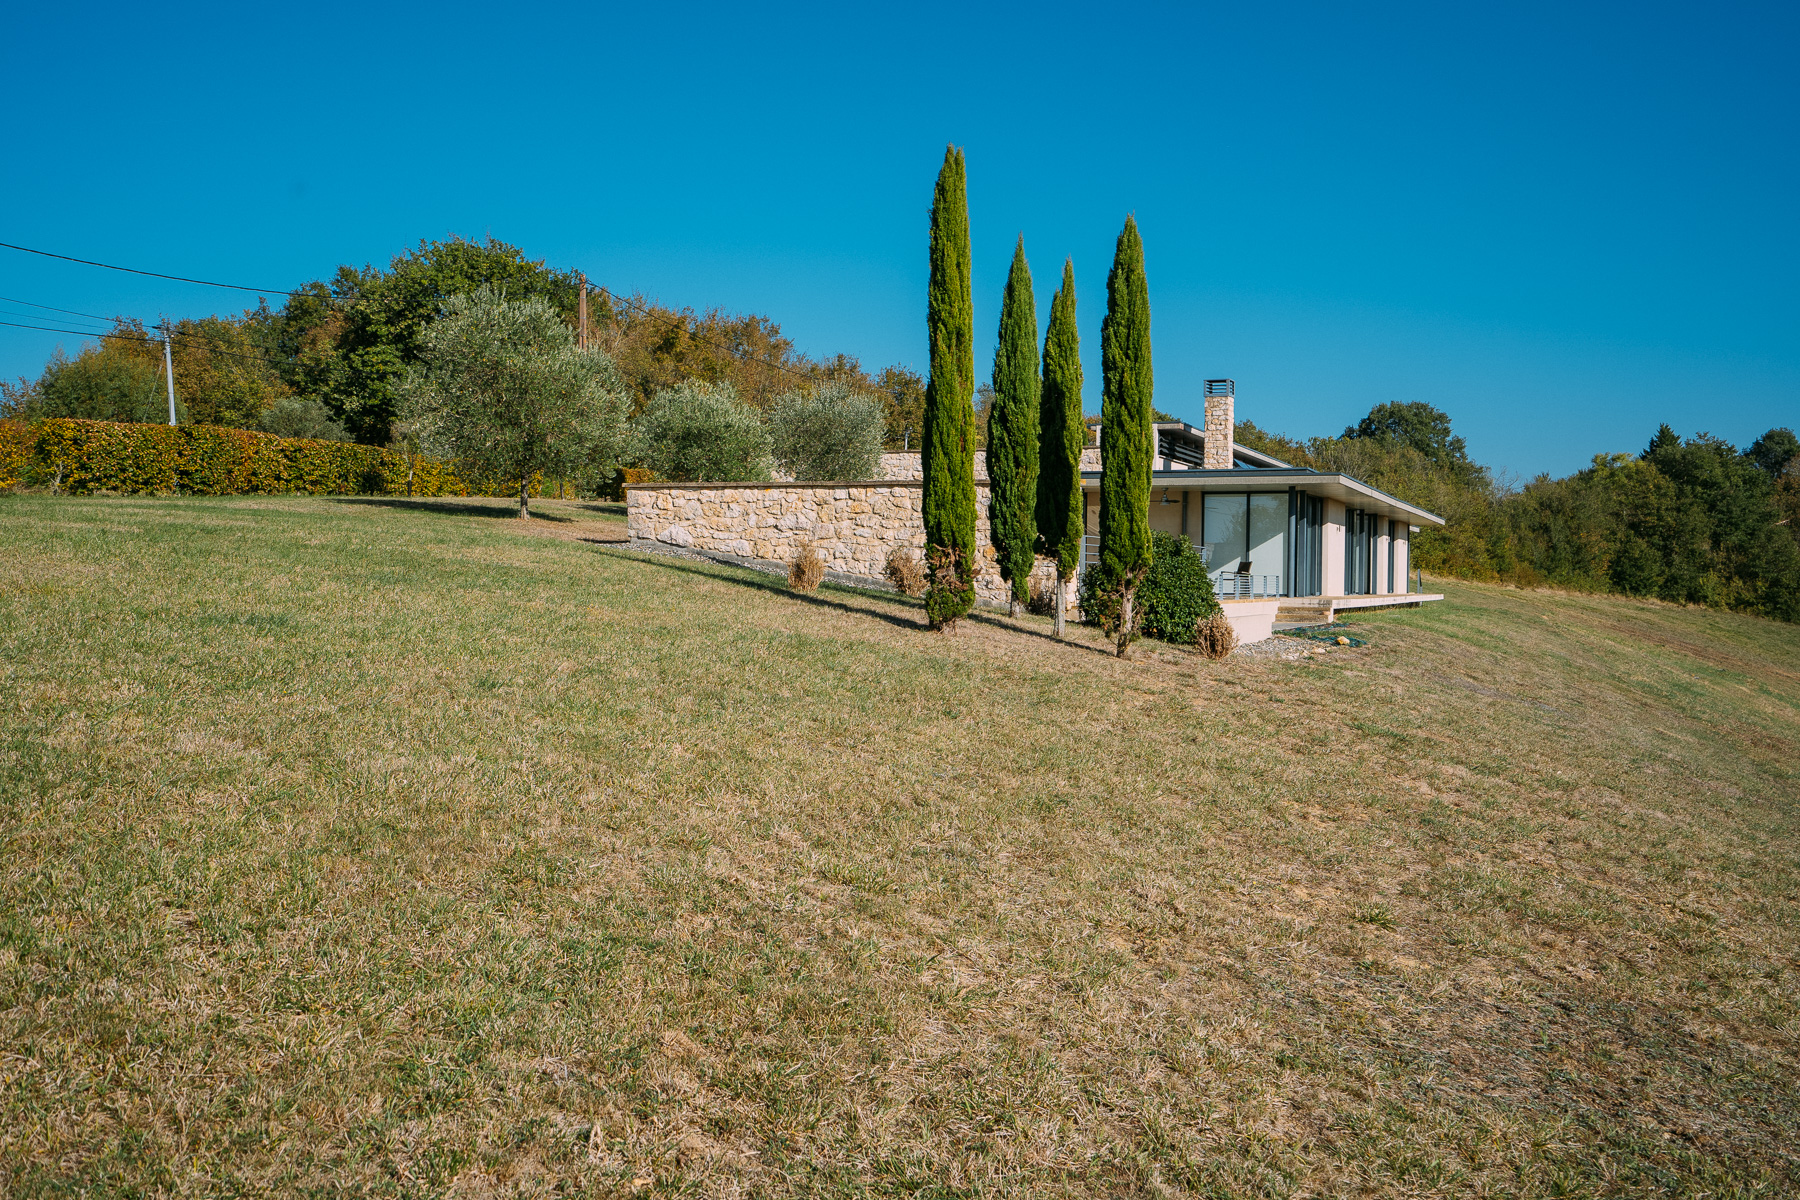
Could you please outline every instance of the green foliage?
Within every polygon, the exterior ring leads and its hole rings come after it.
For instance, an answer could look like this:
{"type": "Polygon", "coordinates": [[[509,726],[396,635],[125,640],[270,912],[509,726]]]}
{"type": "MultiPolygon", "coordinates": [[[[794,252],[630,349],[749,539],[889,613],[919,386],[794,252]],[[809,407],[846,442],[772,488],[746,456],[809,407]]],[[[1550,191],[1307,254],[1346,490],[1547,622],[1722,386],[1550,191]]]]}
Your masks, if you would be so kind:
{"type": "Polygon", "coordinates": [[[1234,443],[1272,456],[1291,465],[1300,465],[1306,462],[1308,457],[1306,443],[1284,435],[1265,432],[1252,421],[1237,421],[1234,432],[1234,443]]]}
{"type": "Polygon", "coordinates": [[[1222,611],[1205,566],[1188,538],[1158,531],[1152,535],[1153,562],[1138,592],[1137,604],[1143,635],[1171,643],[1192,644],[1196,641],[1198,623],[1222,611]]]}
{"type": "MultiPolygon", "coordinates": [[[[27,418],[72,418],[114,422],[167,423],[168,415],[166,385],[162,377],[160,353],[155,365],[116,339],[104,339],[99,347],[87,347],[73,360],[58,349],[22,404],[18,415],[27,418]]],[[[186,409],[178,400],[177,419],[186,420],[186,409]]]]}
{"type": "Polygon", "coordinates": [[[1076,298],[1072,260],[1066,260],[1060,288],[1053,296],[1042,356],[1042,380],[1040,397],[1039,468],[1035,516],[1038,551],[1056,562],[1059,580],[1071,577],[1079,560],[1081,540],[1085,532],[1085,502],[1080,479],[1080,456],[1088,438],[1081,411],[1082,373],[1076,317],[1076,298]]]}
{"type": "Polygon", "coordinates": [[[631,457],[665,479],[679,481],[749,481],[770,479],[771,437],[758,413],[742,401],[729,383],[710,384],[691,379],[658,392],[635,421],[631,457]]]}
{"type": "Polygon", "coordinates": [[[422,241],[416,249],[393,259],[388,269],[341,267],[328,285],[315,282],[290,299],[279,321],[266,331],[267,340],[300,358],[289,370],[293,390],[319,397],[359,442],[382,445],[389,441],[401,383],[410,369],[422,361],[429,327],[448,312],[453,299],[485,287],[513,302],[536,298],[572,329],[578,306],[578,277],[526,259],[519,249],[491,237],[483,243],[463,240],[422,241]]]}
{"type": "Polygon", "coordinates": [[[1034,564],[1036,491],[1039,465],[1040,373],[1035,302],[1030,273],[1020,236],[1003,296],[998,340],[993,369],[993,404],[989,412],[986,463],[990,487],[990,534],[1002,578],[1010,582],[1015,603],[1024,604],[1029,598],[1029,577],[1034,564]]]}
{"type": "Polygon", "coordinates": [[[432,459],[409,459],[391,450],[337,442],[283,438],[259,432],[196,424],[116,423],[69,419],[48,419],[29,426],[11,423],[0,427],[0,449],[15,461],[0,463],[0,475],[74,494],[94,493],[219,495],[299,493],[315,494],[470,495],[470,477],[459,473],[456,465],[432,459]]]}
{"type": "Polygon", "coordinates": [[[332,441],[344,441],[348,439],[347,431],[333,419],[323,403],[317,399],[288,396],[279,400],[258,419],[257,428],[261,431],[288,438],[301,438],[332,441]]]}
{"type": "Polygon", "coordinates": [[[842,382],[829,382],[809,389],[790,391],[777,399],[768,414],[768,426],[775,463],[794,477],[796,481],[867,480],[878,478],[885,426],[885,412],[881,401],[842,382]]]}
{"type": "Polygon", "coordinates": [[[970,610],[974,600],[976,503],[973,473],[974,430],[973,325],[965,165],[963,152],[948,146],[931,206],[927,314],[930,369],[921,442],[923,479],[922,512],[931,582],[926,598],[926,612],[934,628],[943,628],[970,610]]]}
{"type": "Polygon", "coordinates": [[[885,449],[895,451],[920,449],[924,416],[926,381],[915,371],[897,365],[885,368],[873,379],[872,386],[883,402],[885,417],[885,449]]]}
{"type": "Polygon", "coordinates": [[[1347,428],[1342,436],[1344,440],[1365,439],[1411,447],[1427,460],[1457,477],[1473,481],[1483,470],[1469,460],[1464,439],[1453,434],[1449,415],[1424,402],[1394,402],[1375,405],[1358,425],[1347,428]]]}
{"type": "Polygon", "coordinates": [[[1755,441],[1746,453],[1754,464],[1772,477],[1779,477],[1800,455],[1800,440],[1791,429],[1783,427],[1769,430],[1755,441]]]}
{"type": "Polygon", "coordinates": [[[1510,493],[1496,486],[1486,469],[1466,462],[1446,417],[1422,406],[1379,406],[1346,438],[1315,438],[1303,443],[1240,424],[1239,439],[1299,466],[1347,474],[1446,518],[1444,529],[1425,529],[1413,536],[1412,562],[1428,571],[1471,579],[1501,579],[1527,586],[1546,584],[1577,590],[1610,591],[1734,609],[1800,621],[1800,540],[1793,533],[1800,511],[1800,441],[1787,429],[1772,429],[1742,452],[1705,434],[1685,441],[1663,423],[1640,454],[1599,454],[1588,469],[1562,479],[1541,477],[1510,493]],[[1395,408],[1408,409],[1420,437],[1402,436],[1395,408]]]}
{"type": "Polygon", "coordinates": [[[590,490],[616,467],[622,451],[629,398],[609,357],[598,351],[577,349],[573,333],[550,304],[540,298],[509,300],[498,289],[482,286],[470,294],[450,297],[445,316],[425,330],[418,365],[409,371],[397,393],[400,419],[417,429],[421,445],[499,478],[520,481],[521,516],[527,514],[526,488],[531,475],[541,472],[587,480],[590,490]]]}
{"type": "MultiPolygon", "coordinates": [[[[1103,465],[1099,519],[1101,544],[1099,568],[1104,586],[1118,590],[1124,613],[1130,618],[1134,593],[1151,562],[1148,510],[1152,461],[1151,403],[1153,392],[1149,307],[1142,244],[1134,219],[1129,216],[1116,244],[1115,259],[1108,278],[1108,310],[1102,325],[1103,391],[1101,445],[1103,465]]],[[[1119,652],[1123,655],[1135,633],[1135,621],[1127,618],[1120,623],[1119,652]]]]}

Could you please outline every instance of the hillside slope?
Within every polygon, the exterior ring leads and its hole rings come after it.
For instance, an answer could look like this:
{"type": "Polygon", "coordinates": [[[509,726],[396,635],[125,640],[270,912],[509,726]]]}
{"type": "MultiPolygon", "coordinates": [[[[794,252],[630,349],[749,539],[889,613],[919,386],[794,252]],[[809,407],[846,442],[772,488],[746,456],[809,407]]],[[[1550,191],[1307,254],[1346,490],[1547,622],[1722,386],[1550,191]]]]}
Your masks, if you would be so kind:
{"type": "Polygon", "coordinates": [[[675,1192],[775,1195],[1774,1195],[1800,1192],[1800,629],[1717,612],[1448,584],[1445,604],[1362,618],[1371,645],[1299,661],[1207,661],[1150,645],[1136,663],[1050,641],[1046,621],[981,618],[953,638],[924,634],[913,603],[831,587],[799,598],[764,575],[598,546],[618,518],[569,503],[526,530],[485,502],[0,497],[0,839],[0,1189],[13,1196],[138,1192],[423,1195],[675,1192]]]}

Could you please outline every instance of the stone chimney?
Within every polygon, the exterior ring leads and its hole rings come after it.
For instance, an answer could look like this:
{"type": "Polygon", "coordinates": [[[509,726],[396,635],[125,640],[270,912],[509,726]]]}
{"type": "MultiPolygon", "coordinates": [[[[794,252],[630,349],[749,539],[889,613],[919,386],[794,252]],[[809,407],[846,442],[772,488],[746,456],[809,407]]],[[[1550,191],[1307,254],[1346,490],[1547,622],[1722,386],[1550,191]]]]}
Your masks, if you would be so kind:
{"type": "Polygon", "coordinates": [[[1234,466],[1234,381],[1227,379],[1205,381],[1204,435],[1203,458],[1205,470],[1231,470],[1234,466]]]}

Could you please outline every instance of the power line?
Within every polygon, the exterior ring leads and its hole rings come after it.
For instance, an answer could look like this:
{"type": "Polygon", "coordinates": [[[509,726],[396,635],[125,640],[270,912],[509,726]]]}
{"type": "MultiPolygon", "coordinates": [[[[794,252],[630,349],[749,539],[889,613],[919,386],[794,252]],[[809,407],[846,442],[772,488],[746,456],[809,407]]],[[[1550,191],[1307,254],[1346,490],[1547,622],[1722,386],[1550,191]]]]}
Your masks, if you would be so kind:
{"type": "MultiPolygon", "coordinates": [[[[56,332],[101,339],[111,338],[149,343],[158,343],[162,341],[162,337],[118,332],[100,332],[20,324],[1,320],[0,326],[40,331],[56,332]]],[[[280,358],[290,361],[298,361],[298,356],[264,354],[258,355],[248,355],[220,348],[218,343],[201,335],[178,331],[173,333],[174,338],[203,342],[210,353],[239,359],[245,361],[269,364],[271,359],[280,358]]]]}
{"type": "Polygon", "coordinates": [[[31,308],[43,309],[54,312],[106,321],[116,320],[116,316],[106,316],[72,310],[62,309],[9,297],[0,296],[0,300],[8,303],[21,304],[31,308]]]}
{"type": "MultiPolygon", "coordinates": [[[[0,247],[74,263],[151,277],[268,295],[307,296],[344,303],[348,302],[367,303],[362,297],[320,296],[305,289],[264,288],[185,277],[88,260],[0,241],[0,247]]],[[[647,305],[643,305],[596,284],[589,284],[592,288],[620,304],[636,310],[646,316],[664,321],[671,328],[679,328],[692,337],[741,360],[772,368],[809,381],[814,377],[808,372],[733,347],[688,328],[684,322],[659,314],[647,305]]],[[[94,316],[32,304],[69,315],[94,316]]],[[[398,298],[375,298],[398,304],[398,298]]],[[[59,332],[80,333],[72,330],[52,330],[59,332]]]]}
{"type": "Polygon", "coordinates": [[[126,267],[73,257],[8,243],[0,242],[0,247],[8,248],[23,252],[101,268],[176,281],[264,294],[299,295],[301,291],[278,288],[265,288],[203,280],[126,267]]]}

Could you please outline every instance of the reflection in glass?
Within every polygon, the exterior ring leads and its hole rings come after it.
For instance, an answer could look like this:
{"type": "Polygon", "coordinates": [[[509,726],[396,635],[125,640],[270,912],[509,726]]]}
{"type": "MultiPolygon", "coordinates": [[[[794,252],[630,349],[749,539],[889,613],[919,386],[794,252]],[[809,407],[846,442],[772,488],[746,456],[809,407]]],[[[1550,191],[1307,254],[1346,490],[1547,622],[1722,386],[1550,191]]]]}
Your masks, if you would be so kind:
{"type": "Polygon", "coordinates": [[[1204,498],[1203,543],[1212,547],[1208,566],[1209,572],[1215,575],[1222,570],[1236,570],[1237,564],[1244,559],[1248,548],[1247,510],[1246,497],[1241,494],[1207,494],[1204,498]]]}

